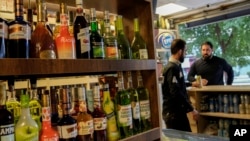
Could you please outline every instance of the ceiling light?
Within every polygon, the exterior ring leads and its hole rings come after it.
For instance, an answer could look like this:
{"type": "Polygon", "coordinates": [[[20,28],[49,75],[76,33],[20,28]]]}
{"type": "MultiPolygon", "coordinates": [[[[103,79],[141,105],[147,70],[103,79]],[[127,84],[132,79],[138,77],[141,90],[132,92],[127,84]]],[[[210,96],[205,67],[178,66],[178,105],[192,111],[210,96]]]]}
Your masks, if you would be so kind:
{"type": "Polygon", "coordinates": [[[163,15],[163,16],[172,14],[177,12],[182,11],[187,9],[187,7],[186,7],[172,3],[170,3],[165,5],[164,5],[156,8],[156,14],[163,15]]]}

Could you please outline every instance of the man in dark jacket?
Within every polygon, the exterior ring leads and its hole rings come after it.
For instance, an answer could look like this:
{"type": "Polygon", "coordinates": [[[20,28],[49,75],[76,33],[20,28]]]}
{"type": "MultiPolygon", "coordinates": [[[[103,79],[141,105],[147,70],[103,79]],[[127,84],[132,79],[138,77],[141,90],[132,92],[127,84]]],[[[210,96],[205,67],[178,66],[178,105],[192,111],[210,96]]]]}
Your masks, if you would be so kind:
{"type": "Polygon", "coordinates": [[[193,117],[196,121],[198,117],[198,112],[192,107],[191,103],[187,94],[185,81],[184,78],[183,71],[181,65],[182,62],[184,62],[184,58],[186,54],[186,42],[180,39],[174,39],[171,45],[171,56],[168,63],[165,68],[163,73],[164,79],[163,86],[162,84],[163,102],[163,109],[162,114],[167,128],[191,132],[191,127],[190,129],[189,121],[187,117],[187,113],[191,112],[193,115],[193,117]]]}

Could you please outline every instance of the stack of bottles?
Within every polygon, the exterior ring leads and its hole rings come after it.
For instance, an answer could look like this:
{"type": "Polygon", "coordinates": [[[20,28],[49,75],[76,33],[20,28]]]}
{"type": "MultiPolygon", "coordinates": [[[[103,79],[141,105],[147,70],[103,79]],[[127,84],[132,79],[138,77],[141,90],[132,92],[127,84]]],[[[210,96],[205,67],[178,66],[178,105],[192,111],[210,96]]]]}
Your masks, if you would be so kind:
{"type": "Polygon", "coordinates": [[[140,71],[134,72],[127,71],[129,72],[118,72],[115,80],[117,82],[112,93],[110,85],[106,78],[92,86],[90,90],[86,90],[85,85],[81,84],[74,85],[54,86],[50,87],[50,91],[44,88],[38,89],[36,79],[35,77],[31,77],[29,83],[31,87],[26,90],[21,90],[21,92],[18,96],[20,100],[17,100],[16,95],[16,90],[14,87],[14,79],[8,79],[8,89],[6,90],[5,82],[0,82],[0,92],[1,96],[0,105],[0,109],[4,115],[0,116],[7,122],[1,123],[0,127],[6,127],[6,130],[13,131],[6,136],[1,135],[0,138],[7,141],[12,140],[20,141],[27,140],[51,140],[104,141],[116,141],[145,131],[151,129],[151,117],[149,95],[147,88],[144,88],[142,76],[140,71]],[[136,74],[137,85],[136,89],[133,87],[133,74],[136,74]]]}

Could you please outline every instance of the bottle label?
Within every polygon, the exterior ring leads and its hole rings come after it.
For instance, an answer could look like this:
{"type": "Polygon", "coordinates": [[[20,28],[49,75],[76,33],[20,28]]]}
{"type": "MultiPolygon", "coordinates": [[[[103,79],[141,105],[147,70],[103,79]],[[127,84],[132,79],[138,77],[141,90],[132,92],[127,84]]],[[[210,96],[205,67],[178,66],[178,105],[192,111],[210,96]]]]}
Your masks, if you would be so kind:
{"type": "Polygon", "coordinates": [[[51,117],[50,112],[51,114],[50,107],[42,107],[42,121],[51,121],[51,117]]]}
{"type": "Polygon", "coordinates": [[[90,39],[89,27],[84,28],[80,29],[80,31],[77,35],[77,40],[80,40],[81,52],[82,53],[88,52],[90,49],[90,43],[89,39],[90,41],[89,37],[90,39]]]}
{"type": "Polygon", "coordinates": [[[31,38],[31,29],[29,25],[28,24],[26,25],[15,24],[10,26],[9,27],[9,39],[23,39],[30,40],[31,38]]]}
{"type": "Polygon", "coordinates": [[[78,122],[78,135],[88,135],[93,133],[94,129],[94,127],[93,120],[89,120],[85,122],[84,121],[78,122]]]}
{"type": "Polygon", "coordinates": [[[96,58],[100,57],[104,58],[105,57],[104,52],[104,46],[103,42],[92,42],[93,46],[92,45],[93,51],[93,57],[96,58]]]}
{"type": "Polygon", "coordinates": [[[56,42],[58,54],[58,58],[61,59],[74,59],[75,57],[75,43],[74,38],[70,36],[66,37],[63,37],[59,36],[60,37],[56,38],[56,42]]]}
{"type": "Polygon", "coordinates": [[[132,102],[131,105],[132,107],[133,119],[140,119],[140,109],[139,102],[132,102]]]}
{"type": "Polygon", "coordinates": [[[71,125],[57,126],[57,127],[59,134],[60,138],[63,139],[75,138],[77,135],[77,124],[73,124],[71,125]]]}
{"type": "Polygon", "coordinates": [[[109,59],[118,59],[118,49],[114,46],[108,46],[106,47],[105,48],[106,58],[109,59]]]}
{"type": "Polygon", "coordinates": [[[8,27],[6,23],[5,22],[1,22],[0,25],[0,38],[5,37],[3,38],[8,38],[8,27]]]}
{"type": "Polygon", "coordinates": [[[106,130],[107,126],[107,118],[105,117],[101,118],[94,118],[94,130],[106,130]]]}
{"type": "Polygon", "coordinates": [[[148,59],[148,54],[147,49],[139,49],[139,53],[140,57],[139,55],[140,59],[148,59]]]}
{"type": "Polygon", "coordinates": [[[4,125],[0,126],[0,140],[3,141],[14,141],[15,140],[14,135],[14,130],[15,132],[14,125],[15,124],[11,124],[7,125],[4,125]]]}
{"type": "Polygon", "coordinates": [[[131,108],[131,104],[127,105],[122,105],[118,106],[121,108],[118,110],[118,118],[119,122],[121,125],[122,126],[128,126],[132,125],[132,115],[131,108]]]}
{"type": "Polygon", "coordinates": [[[144,119],[149,119],[150,117],[150,105],[149,100],[143,100],[139,102],[140,104],[140,110],[141,118],[144,119]]]}

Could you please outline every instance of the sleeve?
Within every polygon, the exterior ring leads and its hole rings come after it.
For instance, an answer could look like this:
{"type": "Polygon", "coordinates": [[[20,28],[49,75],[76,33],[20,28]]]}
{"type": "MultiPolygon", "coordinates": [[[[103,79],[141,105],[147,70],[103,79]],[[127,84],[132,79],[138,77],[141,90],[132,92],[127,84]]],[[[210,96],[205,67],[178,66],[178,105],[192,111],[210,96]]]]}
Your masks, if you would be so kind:
{"type": "Polygon", "coordinates": [[[191,66],[189,72],[188,73],[187,80],[190,82],[192,82],[196,80],[195,77],[195,76],[197,73],[195,67],[196,62],[194,62],[191,66]]]}
{"type": "Polygon", "coordinates": [[[227,85],[232,85],[234,77],[234,74],[232,66],[226,62],[227,61],[223,59],[223,69],[227,74],[227,83],[226,81],[227,85]]]}

